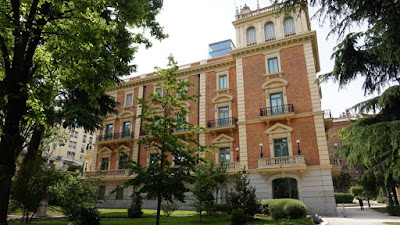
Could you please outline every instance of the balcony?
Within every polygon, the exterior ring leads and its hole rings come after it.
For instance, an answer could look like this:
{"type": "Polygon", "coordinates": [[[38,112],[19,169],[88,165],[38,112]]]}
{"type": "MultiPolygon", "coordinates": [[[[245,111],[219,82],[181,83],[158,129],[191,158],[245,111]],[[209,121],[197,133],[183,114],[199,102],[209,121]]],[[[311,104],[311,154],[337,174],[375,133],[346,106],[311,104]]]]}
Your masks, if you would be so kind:
{"type": "Polygon", "coordinates": [[[239,171],[241,170],[240,166],[240,162],[227,162],[223,163],[223,165],[226,169],[228,173],[240,172],[239,171]]]}
{"type": "Polygon", "coordinates": [[[304,156],[300,155],[295,155],[297,156],[288,156],[269,158],[262,158],[258,160],[258,169],[274,169],[279,168],[277,169],[288,168],[292,168],[307,167],[305,159],[304,161],[304,156]]]}
{"type": "Polygon", "coordinates": [[[340,173],[342,172],[342,167],[346,165],[345,160],[344,160],[340,158],[338,158],[330,157],[330,163],[332,166],[332,171],[331,169],[332,175],[332,176],[336,176],[341,174],[340,173]]]}
{"type": "Polygon", "coordinates": [[[207,123],[207,124],[208,131],[215,132],[213,133],[220,131],[218,132],[222,131],[231,130],[231,133],[237,126],[237,118],[233,117],[228,118],[213,120],[209,120],[207,123]]]}
{"type": "Polygon", "coordinates": [[[277,120],[287,119],[288,120],[295,115],[294,108],[293,104],[289,104],[285,105],[277,106],[272,107],[260,108],[260,119],[267,122],[277,120]]]}
{"type": "Polygon", "coordinates": [[[111,170],[95,171],[85,172],[83,173],[83,177],[87,179],[94,178],[100,178],[103,180],[117,179],[120,178],[133,177],[134,175],[129,176],[129,169],[121,169],[117,170],[111,170]]]}
{"type": "Polygon", "coordinates": [[[110,141],[122,139],[130,139],[134,138],[134,132],[119,132],[121,133],[106,134],[97,136],[97,141],[101,142],[106,141],[110,141]]]}

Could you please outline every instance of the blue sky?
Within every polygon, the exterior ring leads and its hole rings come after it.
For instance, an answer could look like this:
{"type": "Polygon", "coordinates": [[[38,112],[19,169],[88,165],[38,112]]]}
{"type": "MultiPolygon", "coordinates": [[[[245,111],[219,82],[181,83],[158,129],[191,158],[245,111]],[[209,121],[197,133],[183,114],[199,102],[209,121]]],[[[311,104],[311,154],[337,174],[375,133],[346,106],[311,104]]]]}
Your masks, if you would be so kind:
{"type": "MultiPolygon", "coordinates": [[[[137,72],[131,74],[131,76],[136,76],[154,71],[154,67],[165,67],[167,61],[167,57],[172,53],[180,65],[199,61],[208,58],[208,44],[219,41],[229,39],[236,43],[235,30],[231,22],[235,20],[235,6],[247,4],[252,10],[256,8],[257,0],[164,0],[164,7],[157,19],[164,28],[166,33],[169,34],[169,38],[161,42],[154,40],[153,45],[150,49],[145,49],[142,45],[132,62],[138,66],[137,72]]],[[[331,109],[333,116],[337,117],[341,112],[359,102],[370,98],[371,96],[364,97],[362,89],[362,80],[356,80],[343,89],[338,90],[338,85],[332,82],[325,83],[321,85],[322,91],[322,109],[331,109]]],[[[331,71],[333,67],[333,62],[330,58],[334,47],[337,43],[337,35],[326,39],[329,29],[327,24],[322,26],[316,19],[311,21],[311,25],[312,29],[317,31],[321,71],[317,74],[322,74],[331,71]]],[[[270,5],[270,0],[260,0],[260,7],[264,7],[270,5]]],[[[310,7],[310,15],[313,15],[316,9],[310,7]]]]}

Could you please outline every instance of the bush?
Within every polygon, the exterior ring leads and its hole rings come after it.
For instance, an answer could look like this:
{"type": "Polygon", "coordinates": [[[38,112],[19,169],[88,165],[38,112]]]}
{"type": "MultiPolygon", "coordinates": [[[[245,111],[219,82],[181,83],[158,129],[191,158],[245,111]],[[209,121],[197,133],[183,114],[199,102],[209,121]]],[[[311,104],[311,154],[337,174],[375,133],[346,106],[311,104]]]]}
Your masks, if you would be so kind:
{"type": "Polygon", "coordinates": [[[100,214],[98,210],[94,207],[79,207],[74,211],[71,218],[75,221],[77,225],[100,225],[100,214]]]}
{"type": "Polygon", "coordinates": [[[166,201],[161,204],[161,208],[166,216],[167,217],[171,216],[172,213],[178,209],[178,204],[174,201],[166,201]]]}
{"type": "Polygon", "coordinates": [[[142,200],[140,195],[138,194],[136,194],[133,199],[133,201],[131,205],[128,209],[128,217],[131,218],[138,218],[142,216],[143,214],[143,212],[141,208],[142,204],[142,200]]]}
{"type": "Polygon", "coordinates": [[[363,187],[359,186],[352,186],[350,189],[350,193],[354,194],[352,195],[355,196],[359,196],[363,195],[364,190],[363,187]]]}
{"type": "Polygon", "coordinates": [[[216,212],[227,213],[227,214],[231,214],[231,210],[228,204],[224,203],[218,203],[220,204],[216,204],[216,212]]]}
{"type": "Polygon", "coordinates": [[[269,215],[269,209],[268,205],[271,200],[272,199],[262,199],[261,202],[261,213],[265,215],[269,215]]]}
{"type": "Polygon", "coordinates": [[[354,196],[350,193],[335,193],[335,200],[337,204],[342,203],[352,203],[354,198],[354,196]]]}
{"type": "Polygon", "coordinates": [[[387,197],[379,197],[375,200],[379,203],[387,203],[387,199],[388,201],[387,197]]]}
{"type": "Polygon", "coordinates": [[[268,209],[271,216],[274,220],[282,219],[285,218],[289,219],[302,218],[306,217],[307,213],[307,208],[304,203],[296,199],[274,199],[268,202],[268,209]]]}
{"type": "Polygon", "coordinates": [[[247,216],[245,214],[243,209],[234,209],[233,211],[232,209],[231,224],[232,225],[245,225],[247,222],[247,216]]]}
{"type": "Polygon", "coordinates": [[[387,213],[388,211],[389,215],[394,216],[400,216],[400,206],[388,206],[386,207],[387,209],[387,213]]]}

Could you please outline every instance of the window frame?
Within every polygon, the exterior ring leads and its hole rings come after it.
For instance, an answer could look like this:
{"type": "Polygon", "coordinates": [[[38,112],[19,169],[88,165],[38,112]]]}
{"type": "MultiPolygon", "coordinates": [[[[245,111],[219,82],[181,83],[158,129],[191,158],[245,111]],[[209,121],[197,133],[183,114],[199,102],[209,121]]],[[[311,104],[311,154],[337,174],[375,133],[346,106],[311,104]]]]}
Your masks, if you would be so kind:
{"type": "Polygon", "coordinates": [[[255,26],[252,25],[246,28],[246,36],[245,34],[246,40],[246,46],[250,46],[258,44],[257,43],[257,31],[255,27],[255,26]],[[248,37],[248,33],[250,29],[254,29],[254,34],[255,40],[253,42],[249,42],[248,37]]]}
{"type": "Polygon", "coordinates": [[[160,97],[164,96],[163,95],[163,89],[161,87],[155,86],[154,87],[154,92],[153,90],[154,93],[157,92],[160,94],[160,97]],[[160,92],[157,91],[159,88],[160,92]]]}
{"type": "Polygon", "coordinates": [[[264,23],[264,38],[265,42],[272,41],[272,40],[276,40],[276,30],[275,25],[273,21],[268,21],[264,23]],[[274,33],[273,37],[267,38],[266,36],[267,32],[266,34],[266,28],[268,24],[272,24],[274,32],[274,33]]]}
{"type": "Polygon", "coordinates": [[[133,106],[133,102],[134,98],[133,100],[134,95],[132,91],[128,92],[125,93],[124,104],[125,107],[131,107],[133,106]],[[128,95],[131,95],[131,101],[129,103],[131,104],[127,104],[128,102],[128,95]]]}

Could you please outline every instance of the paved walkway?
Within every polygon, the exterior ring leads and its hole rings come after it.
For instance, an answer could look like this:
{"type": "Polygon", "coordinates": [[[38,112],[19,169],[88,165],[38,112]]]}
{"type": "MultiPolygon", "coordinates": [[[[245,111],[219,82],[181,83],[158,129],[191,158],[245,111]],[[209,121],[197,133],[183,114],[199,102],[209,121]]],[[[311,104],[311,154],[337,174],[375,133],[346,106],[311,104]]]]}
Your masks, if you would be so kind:
{"type": "MultiPolygon", "coordinates": [[[[385,222],[400,222],[400,217],[389,216],[387,213],[381,213],[373,210],[367,207],[363,207],[366,209],[363,211],[361,211],[360,206],[356,207],[345,207],[345,212],[343,213],[342,207],[337,207],[338,212],[339,216],[340,216],[341,212],[345,217],[337,217],[326,218],[330,225],[381,225],[385,222]]],[[[378,204],[374,203],[376,204],[371,204],[371,207],[386,207],[382,204],[378,204]]],[[[366,201],[363,206],[366,206],[366,201]]]]}

